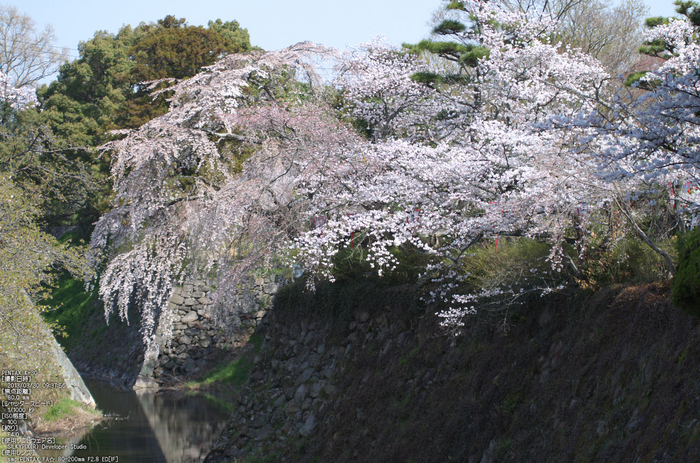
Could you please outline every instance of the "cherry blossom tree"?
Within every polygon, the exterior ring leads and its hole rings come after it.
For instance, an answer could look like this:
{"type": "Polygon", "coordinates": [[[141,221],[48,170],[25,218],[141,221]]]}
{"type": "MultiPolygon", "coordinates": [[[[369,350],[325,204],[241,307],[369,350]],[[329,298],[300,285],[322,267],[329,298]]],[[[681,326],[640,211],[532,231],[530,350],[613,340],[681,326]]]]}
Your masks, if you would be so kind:
{"type": "MultiPolygon", "coordinates": [[[[423,73],[411,78],[409,72],[396,72],[390,98],[383,94],[382,101],[407,101],[416,80],[427,83],[432,92],[421,94],[421,108],[440,108],[439,112],[421,116],[431,122],[431,138],[375,139],[376,143],[359,147],[349,157],[367,166],[350,181],[350,187],[334,188],[331,181],[321,187],[306,185],[314,194],[314,213],[328,217],[322,231],[312,230],[302,235],[296,243],[308,268],[323,278],[333,278],[333,261],[340,248],[351,247],[359,232],[368,239],[367,259],[380,275],[395,269],[399,264],[395,251],[400,246],[411,246],[436,257],[425,273],[442,283],[437,294],[453,304],[453,312],[446,312],[451,323],[472,310],[473,296],[453,292],[460,278],[459,267],[469,249],[483,238],[504,235],[529,236],[547,240],[553,245],[552,265],[562,268],[562,243],[575,220],[584,229],[591,214],[580,214],[585,204],[589,210],[614,202],[616,188],[597,176],[597,160],[592,154],[572,153],[571,146],[589,129],[563,130],[551,121],[560,119],[575,120],[594,111],[610,97],[609,76],[598,62],[579,51],[548,43],[556,23],[540,12],[532,16],[503,10],[481,1],[459,2],[460,10],[471,27],[459,27],[453,20],[442,28],[460,39],[458,45],[425,46],[463,63],[462,75],[440,78],[416,64],[413,69],[423,73]]],[[[389,111],[367,89],[365,74],[387,74],[382,67],[388,60],[372,58],[356,69],[359,77],[342,76],[346,95],[364,120],[378,120],[389,111]]],[[[413,106],[395,106],[411,117],[413,106]]],[[[513,289],[500,288],[488,291],[508,291],[513,289]]]]}
{"type": "Polygon", "coordinates": [[[439,110],[435,93],[429,88],[411,80],[411,76],[418,72],[427,70],[426,63],[417,55],[395,47],[380,36],[370,42],[348,50],[338,62],[338,76],[333,84],[340,90],[345,102],[343,111],[359,121],[375,142],[389,138],[414,138],[420,133],[424,134],[430,130],[430,118],[435,116],[439,110]]]}
{"type": "MultiPolygon", "coordinates": [[[[98,221],[92,240],[96,265],[103,265],[99,290],[109,312],[116,309],[125,320],[131,303],[140,304],[142,328],[150,356],[159,350],[152,335],[158,325],[167,333],[170,313],[164,308],[175,284],[196,273],[217,278],[217,299],[223,311],[238,280],[250,270],[279,263],[283,255],[307,269],[310,287],[320,278],[333,280],[335,260],[342,250],[357,248],[379,276],[395,270],[401,263],[398,250],[405,249],[430,257],[420,279],[436,288],[430,297],[448,302],[448,309],[440,314],[449,326],[459,325],[480,299],[502,295],[513,300],[520,289],[506,284],[467,294],[460,289],[466,276],[463,265],[473,245],[503,235],[532,237],[551,245],[550,266],[555,272],[575,263],[562,244],[573,239],[580,253],[586,252],[588,228],[600,212],[616,205],[635,221],[626,201],[649,180],[631,172],[657,172],[632,155],[644,144],[633,136],[644,112],[625,111],[603,66],[585,53],[552,42],[558,24],[541,11],[514,12],[482,0],[452,2],[454,16],[438,28],[454,41],[419,46],[456,62],[453,75],[442,75],[410,50],[398,50],[378,39],[341,55],[313,44],[301,44],[276,52],[229,56],[190,79],[173,84],[169,112],[103,148],[113,152],[114,208],[98,221]],[[321,97],[323,88],[310,62],[318,56],[339,58],[336,86],[342,106],[337,115],[321,97]],[[368,137],[362,137],[341,120],[354,118],[368,137]]],[[[557,279],[542,281],[533,291],[547,292],[557,279]]]]}
{"type": "Polygon", "coordinates": [[[619,99],[609,112],[597,112],[588,122],[588,126],[596,128],[597,144],[603,148],[597,151],[610,178],[640,177],[645,181],[662,187],[675,186],[673,195],[689,214],[696,215],[699,207],[698,198],[693,192],[697,191],[700,160],[698,148],[700,137],[697,114],[700,109],[700,98],[698,73],[699,45],[697,41],[698,27],[688,18],[671,20],[647,31],[646,37],[648,42],[663,42],[668,52],[666,61],[656,69],[646,74],[640,82],[647,90],[638,98],[631,101],[619,99]]]}
{"type": "Polygon", "coordinates": [[[307,42],[275,52],[259,52],[229,56],[195,76],[169,87],[174,92],[168,112],[102,148],[113,152],[112,176],[116,195],[113,209],[97,222],[91,242],[96,267],[102,266],[98,292],[105,302],[107,316],[115,309],[125,321],[130,304],[138,303],[148,356],[158,351],[153,334],[159,325],[167,335],[170,314],[165,307],[174,285],[193,274],[210,275],[218,281],[217,299],[222,308],[242,275],[271,262],[306,224],[301,213],[306,206],[295,186],[326,171],[324,182],[344,177],[343,148],[360,139],[337,120],[320,100],[322,86],[310,60],[318,56],[333,56],[333,51],[307,42]]]}
{"type": "MultiPolygon", "coordinates": [[[[635,188],[619,189],[615,202],[635,233],[665,260],[667,268],[671,274],[675,271],[671,256],[658,246],[640,227],[630,204],[643,202],[645,197],[662,195],[671,206],[681,226],[695,226],[700,208],[698,192],[698,169],[700,165],[698,155],[698,114],[700,98],[698,91],[698,26],[693,21],[692,2],[686,2],[678,11],[686,15],[686,19],[654,20],[656,26],[647,31],[645,52],[662,56],[665,60],[659,67],[647,73],[635,85],[639,96],[635,98],[619,96],[603,109],[599,108],[588,117],[574,120],[564,118],[558,122],[568,130],[583,128],[591,132],[591,136],[581,140],[579,152],[591,153],[597,158],[600,175],[610,183],[623,182],[636,184],[635,188]]],[[[652,204],[656,205],[656,198],[651,197],[652,204]]]]}
{"type": "Polygon", "coordinates": [[[12,85],[11,79],[7,75],[0,71],[0,100],[3,104],[16,111],[36,106],[38,102],[35,89],[29,86],[23,86],[18,88],[12,85]]]}

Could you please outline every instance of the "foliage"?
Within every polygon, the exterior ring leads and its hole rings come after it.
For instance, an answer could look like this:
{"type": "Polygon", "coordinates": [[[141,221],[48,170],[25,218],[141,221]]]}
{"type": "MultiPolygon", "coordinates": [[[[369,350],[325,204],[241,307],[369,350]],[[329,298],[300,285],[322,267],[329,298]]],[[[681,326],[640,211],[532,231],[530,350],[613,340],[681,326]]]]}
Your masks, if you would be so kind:
{"type": "Polygon", "coordinates": [[[143,334],[149,344],[154,328],[161,323],[167,334],[169,313],[161,310],[171,293],[173,284],[194,273],[214,274],[219,279],[217,301],[224,309],[242,274],[270,263],[303,223],[295,213],[302,206],[293,187],[320,170],[330,168],[336,148],[355,138],[328,114],[315,91],[320,81],[307,61],[313,53],[330,53],[325,48],[305,43],[277,52],[230,55],[192,78],[173,85],[170,112],[129,133],[127,137],[104,146],[113,156],[112,177],[116,194],[115,207],[96,224],[91,243],[93,250],[103,253],[96,265],[104,262],[99,291],[108,315],[115,308],[124,321],[130,304],[140,301],[143,334]]]}
{"type": "Polygon", "coordinates": [[[700,96],[698,92],[697,43],[697,28],[690,19],[672,19],[665,21],[651,21],[653,27],[645,33],[648,44],[658,43],[663,45],[665,60],[662,65],[639,78],[639,88],[646,90],[636,99],[616,98],[606,110],[594,113],[586,120],[573,124],[593,129],[592,134],[582,145],[580,149],[594,152],[605,165],[605,173],[608,179],[637,178],[659,189],[664,189],[673,198],[686,221],[691,222],[698,209],[697,190],[698,166],[697,151],[698,137],[697,118],[700,96]]]}
{"type": "Polygon", "coordinates": [[[209,28],[187,25],[185,19],[168,16],[156,23],[141,23],[138,27],[124,26],[115,35],[97,31],[92,39],[79,45],[80,58],[61,67],[57,80],[39,92],[44,109],[49,112],[53,129],[65,135],[79,136],[91,147],[108,140],[104,133],[115,128],[136,127],[167,111],[167,100],[161,96],[155,103],[142,83],[162,79],[181,79],[194,76],[202,67],[213,64],[226,54],[244,52],[251,48],[248,32],[235,21],[222,22],[218,20],[209,24],[209,28]]]}
{"type": "Polygon", "coordinates": [[[687,17],[683,19],[653,18],[647,22],[648,30],[645,35],[648,44],[641,51],[665,60],[659,67],[641,76],[635,76],[639,96],[615,97],[604,108],[578,120],[557,121],[565,126],[583,128],[589,133],[578,148],[579,152],[593,153],[600,160],[601,177],[613,182],[623,179],[632,179],[644,185],[619,197],[625,201],[616,200],[618,207],[638,237],[663,257],[665,267],[670,273],[674,272],[673,258],[658,246],[638,225],[628,204],[635,202],[648,191],[662,192],[673,204],[681,229],[696,222],[700,208],[698,200],[697,118],[700,96],[697,91],[698,74],[697,69],[697,28],[692,19],[693,3],[679,4],[678,11],[687,17]]]}
{"type": "MultiPolygon", "coordinates": [[[[370,278],[377,275],[367,258],[369,242],[364,240],[362,234],[356,233],[349,246],[339,250],[333,257],[333,278],[337,281],[349,280],[354,281],[370,278]]],[[[409,244],[400,247],[390,248],[389,252],[398,262],[397,266],[392,272],[383,275],[378,279],[382,284],[391,285],[408,284],[418,281],[424,269],[434,258],[428,253],[409,244]]]]}
{"type": "Polygon", "coordinates": [[[109,157],[103,153],[87,150],[113,139],[109,131],[126,127],[136,127],[168,110],[166,95],[160,95],[155,102],[142,82],[165,79],[158,88],[167,87],[168,79],[181,79],[193,76],[204,66],[210,65],[226,54],[241,52],[250,49],[248,33],[235,21],[223,22],[219,20],[211,22],[208,29],[187,25],[185,20],[169,16],[153,24],[143,23],[136,27],[124,26],[115,35],[100,30],[89,40],[79,45],[80,59],[63,64],[56,80],[38,91],[42,109],[41,120],[49,126],[56,137],[65,140],[68,145],[84,149],[73,151],[72,157],[80,159],[91,171],[100,187],[91,193],[79,214],[65,221],[89,227],[110,208],[114,193],[109,178],[109,157]]]}
{"type": "Polygon", "coordinates": [[[212,65],[227,54],[244,52],[251,49],[247,32],[241,29],[236,21],[224,23],[219,20],[209,23],[209,29],[199,26],[188,26],[184,18],[176,19],[170,15],[153,26],[141,26],[144,30],[144,36],[133,45],[129,51],[129,56],[135,63],[132,73],[132,85],[164,78],[181,79],[194,76],[204,66],[212,65]]]}
{"type": "Polygon", "coordinates": [[[83,211],[89,198],[95,189],[93,173],[84,163],[84,151],[71,149],[65,141],[56,138],[41,120],[41,114],[31,108],[19,112],[7,107],[0,115],[0,172],[5,172],[12,176],[13,183],[24,191],[38,209],[35,211],[39,220],[55,224],[83,211]]]}
{"type": "MultiPolygon", "coordinates": [[[[666,279],[665,263],[661,256],[643,243],[629,235],[624,234],[626,230],[622,229],[615,232],[609,240],[602,235],[593,238],[587,257],[580,269],[583,277],[580,283],[583,287],[598,289],[604,285],[616,283],[648,283],[666,279]]],[[[675,252],[673,248],[674,240],[663,238],[657,241],[664,251],[675,257],[675,252]]]]}
{"type": "MultiPolygon", "coordinates": [[[[416,137],[405,130],[389,132],[405,138],[375,137],[373,144],[358,145],[347,150],[347,160],[361,168],[348,172],[348,179],[339,185],[330,182],[308,185],[306,191],[313,191],[312,207],[328,218],[321,233],[311,230],[297,240],[297,247],[308,268],[321,278],[333,278],[334,255],[350,245],[351,237],[360,233],[368,238],[366,260],[379,275],[397,271],[401,262],[391,250],[405,246],[433,256],[433,264],[425,265],[422,279],[444,286],[434,293],[452,304],[464,295],[452,294],[463,275],[464,256],[482,239],[500,236],[526,236],[550,243],[549,265],[556,271],[562,270],[563,245],[574,222],[579,228],[579,240],[585,236],[592,205],[601,206],[613,202],[618,193],[615,187],[597,178],[595,160],[589,156],[564,156],[577,137],[571,130],[566,133],[549,124],[552,119],[594,111],[603,98],[612,94],[607,75],[598,63],[578,51],[563,51],[547,42],[555,22],[536,15],[520,15],[494,8],[485,2],[461,2],[456,10],[464,16],[463,28],[450,22],[440,29],[454,39],[433,50],[460,65],[462,78],[418,79],[427,85],[418,107],[407,96],[415,85],[410,72],[433,72],[416,61],[412,70],[394,74],[384,99],[394,106],[373,104],[378,98],[371,93],[375,85],[366,85],[363,76],[388,75],[381,66],[391,66],[395,50],[368,47],[364,67],[355,68],[359,77],[344,76],[345,99],[352,105],[361,105],[364,120],[400,112],[428,129],[416,137]]],[[[427,41],[412,50],[431,50],[427,41]]],[[[514,291],[506,286],[497,291],[514,291]]]]}
{"type": "Polygon", "coordinates": [[[96,309],[98,305],[97,295],[95,291],[86,293],[83,281],[73,278],[68,272],[63,272],[58,279],[49,299],[42,302],[49,309],[42,314],[44,319],[56,326],[61,336],[59,340],[66,349],[74,347],[79,340],[85,328],[85,322],[96,309]]]}
{"type": "MultiPolygon", "coordinates": [[[[603,65],[585,52],[551,41],[566,34],[559,23],[539,9],[521,11],[483,0],[449,2],[450,15],[433,31],[445,41],[427,41],[400,51],[377,39],[341,56],[311,44],[301,44],[276,52],[228,56],[189,79],[162,89],[160,80],[149,84],[155,98],[172,91],[169,111],[102,147],[114,157],[111,168],[116,206],[98,221],[91,243],[103,272],[99,290],[108,314],[115,309],[125,320],[129,305],[140,304],[143,332],[150,354],[158,350],[151,337],[158,324],[168,331],[169,312],[163,308],[174,283],[194,273],[216,275],[218,317],[225,320],[231,296],[242,274],[275,263],[283,253],[307,268],[309,288],[319,281],[371,271],[380,276],[398,272],[434,288],[433,297],[453,307],[445,315],[458,324],[479,299],[493,303],[518,299],[521,290],[547,292],[568,282],[600,279],[590,262],[593,254],[613,259],[640,255],[636,245],[612,246],[619,229],[631,231],[663,259],[663,273],[674,273],[673,257],[656,241],[667,241],[673,230],[691,219],[695,202],[694,131],[695,116],[693,88],[698,73],[683,73],[694,66],[690,24],[673,21],[653,29],[648,38],[660,37],[682,52],[645,77],[653,97],[637,99],[613,81],[603,65]],[[481,244],[508,235],[518,243],[504,265],[471,273],[469,255],[481,244]],[[325,102],[310,62],[318,58],[338,57],[335,101],[325,102]],[[358,136],[344,123],[349,117],[370,137],[358,136]],[[418,57],[432,51],[455,66],[418,57]],[[664,227],[646,225],[665,213],[664,227]]],[[[183,22],[172,20],[161,29],[181,29],[183,22]]]]}
{"type": "Polygon", "coordinates": [[[678,270],[673,279],[673,303],[678,307],[688,314],[696,318],[700,318],[700,228],[696,228],[682,236],[678,243],[678,249],[679,259],[678,270]]]}
{"type": "Polygon", "coordinates": [[[45,119],[56,135],[69,139],[77,145],[94,146],[106,140],[105,131],[117,128],[117,118],[126,103],[127,86],[123,82],[123,75],[129,73],[133,67],[133,63],[129,60],[128,51],[139,36],[128,26],[121,29],[118,34],[112,35],[102,31],[96,33],[92,39],[79,45],[80,58],[70,63],[65,63],[61,66],[56,80],[49,85],[41,88],[38,93],[41,101],[45,119]]]}
{"type": "Polygon", "coordinates": [[[17,334],[33,325],[34,314],[31,298],[36,298],[42,291],[42,286],[51,282],[54,278],[48,271],[55,267],[64,267],[79,275],[84,272],[83,260],[78,249],[72,249],[58,243],[53,237],[42,232],[34,221],[37,211],[26,192],[17,187],[6,173],[1,173],[0,178],[0,228],[2,232],[0,239],[0,304],[2,308],[2,321],[8,333],[14,330],[17,334]]]}
{"type": "Polygon", "coordinates": [[[4,367],[49,369],[51,355],[39,356],[46,353],[49,331],[39,316],[41,308],[34,305],[44,295],[45,287],[54,281],[53,269],[63,268],[78,276],[88,275],[86,264],[80,248],[70,248],[41,230],[40,218],[46,214],[53,198],[66,198],[65,194],[80,194],[79,175],[70,175],[81,170],[69,162],[64,163],[59,151],[53,152],[52,140],[44,127],[36,122],[36,112],[31,109],[16,112],[7,101],[2,101],[0,125],[0,350],[4,367]]]}
{"type": "Polygon", "coordinates": [[[414,137],[421,131],[426,131],[426,119],[437,112],[434,99],[430,98],[431,91],[424,86],[410,81],[410,76],[424,69],[424,65],[417,56],[395,48],[379,36],[373,41],[348,51],[338,65],[339,74],[334,83],[340,91],[344,101],[341,110],[359,121],[375,142],[393,137],[414,137]]]}
{"type": "Polygon", "coordinates": [[[471,254],[465,256],[463,269],[467,276],[467,282],[475,289],[492,289],[504,286],[515,287],[518,293],[523,289],[547,285],[551,281],[556,281],[558,272],[552,272],[547,260],[550,253],[550,248],[547,244],[528,238],[518,238],[500,237],[492,243],[481,242],[479,246],[474,247],[471,254]]]}
{"type": "MultiPolygon", "coordinates": [[[[451,305],[459,304],[466,308],[461,310],[449,309],[438,314],[442,319],[441,325],[452,330],[464,325],[463,318],[465,313],[472,314],[478,313],[485,317],[498,318],[500,329],[507,330],[511,309],[530,301],[533,296],[541,296],[572,284],[572,272],[561,272],[554,270],[548,260],[551,253],[551,245],[527,238],[502,236],[497,238],[492,242],[480,242],[478,246],[472,247],[462,259],[460,267],[461,275],[455,279],[459,290],[452,296],[451,305]]],[[[436,292],[445,292],[439,295],[444,298],[447,294],[444,287],[437,286],[432,289],[432,299],[436,298],[436,292]]]]}
{"type": "MultiPolygon", "coordinates": [[[[620,2],[605,0],[498,0],[489,3],[491,8],[529,17],[550,17],[557,22],[556,29],[547,31],[550,43],[559,45],[561,49],[578,49],[598,60],[612,76],[629,72],[638,60],[638,46],[642,41],[643,20],[648,9],[641,0],[627,0],[620,2]]],[[[428,51],[433,54],[440,54],[457,65],[461,72],[457,75],[452,74],[452,78],[457,80],[467,78],[466,71],[477,66],[478,60],[488,56],[488,48],[481,45],[476,41],[462,40],[471,32],[478,32],[462,13],[471,8],[470,2],[444,2],[444,8],[434,13],[431,19],[432,33],[429,39],[409,48],[428,51]]],[[[433,76],[439,82],[445,82],[446,73],[438,73],[433,76]]]]}
{"type": "Polygon", "coordinates": [[[247,31],[240,28],[237,22],[210,22],[208,29],[198,26],[188,26],[183,18],[178,19],[168,16],[155,25],[143,26],[144,35],[132,45],[128,52],[128,58],[134,65],[130,72],[122,77],[128,85],[126,112],[129,118],[120,125],[124,127],[137,127],[156,116],[164,113],[168,109],[164,95],[152,102],[152,95],[142,83],[165,79],[180,79],[192,77],[204,67],[213,64],[227,54],[244,52],[251,49],[247,31]]]}
{"type": "Polygon", "coordinates": [[[86,154],[83,150],[68,150],[69,142],[54,136],[45,124],[46,120],[43,114],[30,110],[38,104],[37,94],[30,85],[54,72],[60,62],[65,59],[65,55],[55,51],[53,30],[47,26],[43,33],[35,33],[33,21],[29,17],[20,15],[14,7],[0,6],[0,74],[0,135],[2,139],[0,149],[0,172],[9,172],[18,186],[34,197],[41,211],[40,219],[59,223],[83,211],[86,200],[90,195],[90,168],[84,165],[86,154]]]}
{"type": "MultiPolygon", "coordinates": [[[[53,35],[49,27],[35,38],[31,18],[19,15],[15,8],[0,6],[0,40],[2,44],[0,72],[0,365],[2,369],[32,370],[36,372],[32,381],[59,381],[60,375],[49,343],[53,341],[49,328],[39,315],[43,308],[35,304],[45,293],[45,288],[54,281],[53,270],[62,268],[81,276],[89,273],[80,250],[60,243],[42,230],[44,219],[53,215],[57,203],[65,204],[70,211],[77,210],[86,193],[87,174],[82,166],[64,155],[62,144],[54,138],[35,110],[37,99],[34,90],[27,85],[41,78],[50,71],[60,55],[52,50],[53,35]]],[[[37,391],[36,401],[59,398],[46,391],[37,391]]]]}

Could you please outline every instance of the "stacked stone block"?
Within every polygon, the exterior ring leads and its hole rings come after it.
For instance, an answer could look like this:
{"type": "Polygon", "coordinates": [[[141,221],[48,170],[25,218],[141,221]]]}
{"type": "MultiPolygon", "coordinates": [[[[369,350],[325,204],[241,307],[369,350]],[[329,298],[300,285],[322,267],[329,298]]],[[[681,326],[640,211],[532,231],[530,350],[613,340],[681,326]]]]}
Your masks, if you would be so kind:
{"type": "MultiPolygon", "coordinates": [[[[168,303],[168,308],[172,315],[172,334],[167,338],[161,326],[157,331],[157,341],[161,347],[159,355],[153,366],[141,368],[141,376],[152,377],[161,385],[191,377],[195,377],[212,366],[214,362],[232,348],[240,346],[243,337],[255,328],[265,314],[275,294],[284,281],[280,276],[250,278],[241,284],[233,301],[226,311],[228,319],[215,322],[214,315],[215,307],[212,298],[213,291],[210,285],[201,280],[192,281],[180,287],[176,287],[168,303]],[[222,329],[222,322],[230,329],[222,329]]],[[[153,385],[152,380],[145,383],[153,385]]]]}

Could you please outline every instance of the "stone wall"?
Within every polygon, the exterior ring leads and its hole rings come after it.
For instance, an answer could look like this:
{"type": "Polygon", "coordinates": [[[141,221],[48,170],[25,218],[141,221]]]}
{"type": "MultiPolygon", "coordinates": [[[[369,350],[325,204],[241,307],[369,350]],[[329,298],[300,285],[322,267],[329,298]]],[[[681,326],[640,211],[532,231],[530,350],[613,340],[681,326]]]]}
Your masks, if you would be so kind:
{"type": "Polygon", "coordinates": [[[201,280],[196,280],[175,288],[168,304],[168,309],[172,314],[172,336],[165,336],[163,327],[159,326],[156,333],[156,341],[161,347],[157,360],[145,360],[134,388],[154,387],[166,385],[196,376],[209,368],[230,350],[240,346],[242,342],[256,327],[265,314],[275,294],[284,282],[282,277],[274,276],[250,278],[242,282],[232,301],[226,309],[228,319],[216,321],[214,317],[214,305],[211,285],[201,280]]]}
{"type": "MultiPolygon", "coordinates": [[[[285,454],[302,439],[315,439],[319,429],[325,430],[342,417],[343,401],[347,372],[356,370],[358,361],[371,346],[374,356],[387,360],[392,349],[411,350],[416,343],[414,334],[407,330],[407,323],[399,317],[395,319],[384,313],[371,315],[367,310],[358,309],[351,315],[347,326],[339,330],[332,318],[321,316],[305,316],[295,320],[270,312],[262,322],[258,332],[265,335],[261,351],[256,357],[249,382],[238,398],[238,405],[221,437],[216,441],[206,462],[231,461],[265,449],[263,454],[274,453],[285,454]]],[[[363,373],[360,383],[362,387],[377,376],[363,373]]],[[[365,416],[368,410],[354,407],[358,417],[365,416]]]]}
{"type": "Polygon", "coordinates": [[[329,419],[329,399],[334,397],[337,389],[335,378],[338,367],[344,365],[351,346],[326,346],[330,328],[328,323],[304,320],[297,324],[288,326],[273,320],[264,320],[266,335],[262,351],[255,359],[255,369],[248,386],[238,398],[238,407],[232,415],[227,428],[213,447],[209,461],[220,461],[224,455],[228,458],[242,457],[254,446],[265,443],[280,444],[281,449],[287,441],[311,435],[320,424],[329,419]]]}
{"type": "Polygon", "coordinates": [[[433,309],[424,312],[410,306],[410,289],[345,282],[332,287],[320,285],[312,298],[284,289],[259,329],[264,338],[248,383],[237,398],[236,411],[204,462],[267,461],[298,463],[327,462],[457,462],[480,463],[515,462],[698,462],[700,440],[700,323],[672,306],[669,284],[607,289],[597,294],[549,295],[512,310],[508,334],[497,329],[488,318],[472,318],[464,335],[456,338],[441,330],[433,309]]]}

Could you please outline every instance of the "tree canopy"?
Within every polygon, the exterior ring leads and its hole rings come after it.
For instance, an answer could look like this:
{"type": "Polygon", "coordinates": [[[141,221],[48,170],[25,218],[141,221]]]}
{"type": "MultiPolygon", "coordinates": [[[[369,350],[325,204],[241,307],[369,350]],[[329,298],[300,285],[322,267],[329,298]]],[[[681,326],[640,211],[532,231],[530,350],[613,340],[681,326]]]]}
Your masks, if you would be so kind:
{"type": "MultiPolygon", "coordinates": [[[[379,277],[401,270],[410,260],[426,290],[425,301],[442,304],[445,324],[458,327],[466,316],[487,305],[504,307],[524,294],[549,292],[571,285],[591,285],[592,260],[616,247],[620,234],[631,233],[661,257],[660,273],[674,273],[674,260],[658,241],[693,223],[698,212],[696,142],[697,27],[690,19],[659,21],[646,32],[646,41],[663,45],[665,64],[642,78],[643,85],[631,90],[620,85],[619,71],[635,60],[613,45],[637,36],[638,27],[616,30],[617,22],[638,21],[641,6],[631,1],[613,10],[600,3],[563,3],[550,11],[546,7],[524,8],[520,3],[467,0],[446,2],[447,10],[432,32],[437,39],[397,48],[380,39],[343,52],[304,42],[273,53],[251,49],[246,32],[235,22],[210,21],[208,28],[188,26],[185,20],[169,16],[155,23],[123,28],[116,35],[100,32],[81,46],[81,59],[63,66],[56,82],[40,90],[41,116],[60,139],[100,146],[101,159],[109,159],[113,195],[96,224],[91,243],[92,267],[100,271],[99,290],[107,311],[126,317],[131,303],[140,301],[143,335],[150,354],[156,353],[155,328],[169,329],[170,317],[166,302],[175,285],[198,273],[217,280],[216,302],[223,320],[235,286],[244,275],[267,267],[304,266],[310,288],[319,279],[334,279],[342,262],[358,258],[379,277]],[[541,244],[547,253],[484,286],[475,287],[473,255],[501,237],[523,238],[541,244]],[[318,59],[336,61],[334,81],[323,83],[312,65],[318,59]],[[598,18],[600,37],[577,28],[585,17],[598,18]],[[622,34],[611,40],[605,31],[622,34]]],[[[68,150],[65,165],[56,157],[53,168],[69,168],[80,152],[68,150]]],[[[24,174],[14,179],[44,185],[48,182],[24,174]]]]}
{"type": "Polygon", "coordinates": [[[41,90],[39,96],[52,128],[63,136],[73,137],[76,142],[95,146],[105,141],[105,131],[128,127],[137,127],[168,110],[164,96],[153,102],[143,83],[160,79],[180,79],[192,77],[203,67],[212,64],[227,54],[244,52],[251,49],[248,32],[235,21],[211,21],[208,28],[187,25],[185,19],[167,16],[156,23],[142,23],[136,27],[124,26],[116,35],[99,30],[92,39],[79,45],[80,58],[61,67],[56,81],[41,90]]]}
{"type": "MultiPolygon", "coordinates": [[[[646,117],[655,117],[664,136],[679,138],[674,127],[690,135],[695,116],[686,113],[687,127],[657,119],[671,116],[648,101],[658,101],[666,108],[684,107],[676,89],[657,87],[654,99],[629,94],[593,55],[555,41],[564,26],[539,10],[520,11],[477,0],[449,3],[450,15],[435,30],[452,41],[426,42],[400,50],[378,39],[342,54],[304,43],[278,52],[228,56],[189,79],[172,85],[171,110],[104,147],[112,152],[117,207],[100,219],[91,242],[105,266],[99,288],[108,308],[124,315],[131,300],[142,300],[146,343],[156,350],[151,334],[159,323],[167,329],[169,314],[162,308],[175,282],[199,272],[217,278],[217,301],[224,314],[228,292],[247,270],[281,264],[284,256],[306,267],[310,287],[317,278],[334,279],[340,256],[358,256],[380,276],[399,270],[408,252],[419,253],[420,281],[431,289],[425,300],[447,305],[442,315],[448,325],[458,325],[484,301],[516,301],[519,293],[545,292],[586,280],[587,256],[606,251],[618,230],[632,231],[662,257],[667,272],[674,272],[673,260],[653,240],[694,217],[694,200],[686,193],[672,192],[676,201],[688,201],[683,208],[653,207],[671,185],[696,181],[692,163],[670,170],[672,152],[693,151],[690,138],[672,150],[648,137],[646,117]],[[481,288],[470,287],[470,258],[475,247],[502,236],[525,237],[545,244],[548,255],[521,274],[481,288]],[[338,78],[323,93],[307,59],[315,52],[337,59],[338,78]],[[676,223],[654,236],[640,218],[657,214],[672,214],[676,223]],[[428,51],[456,64],[452,69],[423,58],[428,51]],[[669,165],[654,161],[662,155],[669,165]]],[[[669,72],[676,79],[694,81],[696,74],[683,74],[694,56],[687,52],[682,63],[671,60],[649,82],[669,72]]],[[[672,29],[656,28],[647,36],[667,39],[682,23],[670,21],[672,29]]]]}
{"type": "MultiPolygon", "coordinates": [[[[82,278],[89,273],[83,249],[62,244],[42,229],[46,215],[51,214],[57,200],[70,204],[80,203],[85,196],[89,179],[81,164],[72,162],[61,154],[61,145],[56,142],[48,128],[40,122],[33,102],[21,104],[12,95],[4,94],[0,103],[0,352],[20,355],[18,339],[22,340],[23,352],[29,352],[43,341],[43,332],[37,333],[40,322],[35,304],[55,276],[55,269],[65,269],[82,278]]],[[[26,98],[28,92],[25,88],[21,95],[26,98]]]]}

